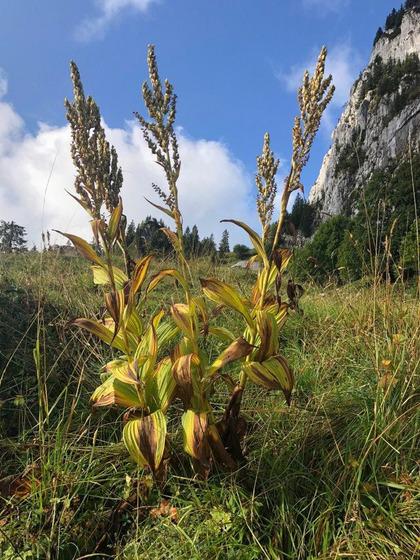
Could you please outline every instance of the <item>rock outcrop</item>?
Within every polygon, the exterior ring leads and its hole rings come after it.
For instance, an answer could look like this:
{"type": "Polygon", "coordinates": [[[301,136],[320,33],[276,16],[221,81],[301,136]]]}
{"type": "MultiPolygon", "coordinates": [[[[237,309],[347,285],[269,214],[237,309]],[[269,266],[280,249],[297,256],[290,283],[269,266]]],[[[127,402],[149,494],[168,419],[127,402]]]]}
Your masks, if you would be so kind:
{"type": "Polygon", "coordinates": [[[341,213],[351,215],[357,206],[357,194],[375,171],[385,168],[393,158],[404,157],[410,142],[414,150],[418,149],[420,134],[420,64],[418,58],[420,54],[420,9],[417,7],[405,13],[400,28],[389,30],[380,37],[373,48],[369,64],[352,87],[348,103],[332,135],[332,145],[325,157],[318,177],[310,192],[309,203],[316,204],[321,212],[334,215],[341,213]]]}

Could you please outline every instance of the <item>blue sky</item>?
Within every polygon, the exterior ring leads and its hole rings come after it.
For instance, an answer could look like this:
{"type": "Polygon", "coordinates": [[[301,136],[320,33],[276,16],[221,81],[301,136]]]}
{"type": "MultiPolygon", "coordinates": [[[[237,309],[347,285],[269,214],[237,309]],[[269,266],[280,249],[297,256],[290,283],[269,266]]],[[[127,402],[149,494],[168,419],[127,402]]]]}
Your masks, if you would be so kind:
{"type": "MultiPolygon", "coordinates": [[[[329,146],[331,132],[340,115],[351,85],[368,61],[374,35],[392,8],[399,6],[392,0],[158,0],[74,0],[70,3],[53,0],[15,0],[1,3],[0,34],[0,219],[14,220],[27,228],[30,243],[37,243],[42,229],[64,229],[75,232],[86,232],[86,220],[63,190],[71,190],[74,173],[68,153],[69,135],[62,98],[72,96],[68,65],[71,58],[78,64],[87,93],[91,93],[99,104],[111,142],[116,145],[125,174],[126,208],[129,219],[140,221],[151,212],[142,198],[151,195],[151,180],[164,184],[158,168],[151,160],[131,115],[135,109],[142,113],[141,84],[147,75],[146,58],[148,43],[155,43],[161,76],[169,78],[179,96],[177,116],[183,163],[180,181],[181,201],[187,224],[197,223],[202,236],[214,231],[218,239],[223,228],[218,223],[219,219],[231,217],[247,220],[256,226],[253,207],[255,156],[261,151],[264,132],[269,131],[273,149],[284,163],[279,172],[279,188],[286,173],[291,150],[291,128],[296,109],[296,89],[304,70],[313,64],[322,45],[329,49],[328,71],[332,72],[337,92],[317,138],[309,165],[303,177],[306,193],[316,178],[323,158],[329,146]]],[[[231,230],[231,241],[243,241],[240,234],[231,230]]]]}

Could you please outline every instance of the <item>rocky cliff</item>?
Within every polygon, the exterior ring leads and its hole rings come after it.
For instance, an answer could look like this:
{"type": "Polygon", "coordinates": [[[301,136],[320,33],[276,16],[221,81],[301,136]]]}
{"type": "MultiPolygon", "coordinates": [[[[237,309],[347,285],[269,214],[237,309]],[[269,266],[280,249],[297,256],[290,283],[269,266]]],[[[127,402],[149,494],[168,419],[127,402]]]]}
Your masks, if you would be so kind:
{"type": "Polygon", "coordinates": [[[332,145],[325,157],[318,177],[310,192],[309,202],[317,205],[321,211],[330,214],[353,214],[357,205],[358,192],[376,170],[386,168],[395,157],[405,158],[410,140],[414,150],[418,149],[420,140],[420,10],[418,6],[404,13],[401,25],[382,34],[376,41],[368,65],[353,86],[348,103],[332,135],[332,145]]]}

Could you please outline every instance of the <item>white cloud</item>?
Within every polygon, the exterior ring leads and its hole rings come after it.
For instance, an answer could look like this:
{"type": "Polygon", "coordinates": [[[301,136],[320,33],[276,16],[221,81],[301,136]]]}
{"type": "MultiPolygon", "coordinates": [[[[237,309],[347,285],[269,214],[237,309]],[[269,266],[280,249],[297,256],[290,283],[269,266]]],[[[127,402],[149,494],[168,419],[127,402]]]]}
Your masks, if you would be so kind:
{"type": "MultiPolygon", "coordinates": [[[[323,125],[330,133],[335,124],[338,112],[340,112],[344,104],[348,101],[350,89],[358,75],[363,64],[363,59],[359,52],[351,44],[348,40],[341,44],[333,47],[328,52],[326,63],[325,76],[332,75],[334,84],[336,89],[331,102],[323,118],[323,125]]],[[[302,77],[307,68],[312,75],[315,68],[317,59],[320,49],[314,49],[311,55],[304,64],[293,66],[286,72],[278,72],[277,76],[289,92],[297,92],[297,89],[302,82],[302,77]]]]}
{"type": "MultiPolygon", "coordinates": [[[[41,123],[35,135],[28,133],[22,120],[10,104],[0,100],[0,209],[0,219],[16,222],[27,229],[29,246],[40,243],[41,231],[56,229],[81,235],[91,239],[92,235],[88,223],[88,217],[79,206],[65,191],[73,192],[73,184],[75,173],[70,156],[70,131],[68,126],[52,127],[41,123]]],[[[222,218],[234,218],[249,222],[255,227],[252,177],[245,170],[241,162],[233,158],[227,147],[220,142],[191,139],[180,129],[179,142],[182,163],[179,183],[180,203],[185,225],[197,224],[201,237],[214,233],[217,241],[228,224],[219,224],[222,218]]],[[[124,128],[106,128],[107,138],[116,146],[124,175],[123,195],[126,216],[138,223],[148,215],[153,215],[169,223],[169,219],[147,203],[143,197],[159,202],[151,188],[152,181],[164,187],[165,183],[161,168],[155,163],[145,143],[138,125],[129,121],[124,128]]],[[[230,234],[231,244],[248,241],[234,225],[228,227],[230,234]]],[[[51,242],[63,244],[64,240],[52,232],[51,242]]]]}
{"type": "Polygon", "coordinates": [[[88,18],[84,19],[77,28],[75,34],[76,39],[83,42],[103,36],[112,20],[116,18],[122,11],[129,9],[140,12],[146,12],[149,6],[161,0],[95,0],[98,11],[97,17],[88,18]]]}
{"type": "Polygon", "coordinates": [[[315,9],[321,14],[325,14],[325,15],[329,12],[337,13],[341,13],[343,9],[347,8],[350,4],[350,0],[303,0],[303,4],[305,8],[311,9],[315,9]]]}

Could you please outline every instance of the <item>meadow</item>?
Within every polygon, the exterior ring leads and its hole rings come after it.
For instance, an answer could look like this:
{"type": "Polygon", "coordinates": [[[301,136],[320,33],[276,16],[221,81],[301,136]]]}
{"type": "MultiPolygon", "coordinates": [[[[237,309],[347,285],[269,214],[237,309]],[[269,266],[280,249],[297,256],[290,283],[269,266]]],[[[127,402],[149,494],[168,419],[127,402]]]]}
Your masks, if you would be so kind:
{"type": "MultiPolygon", "coordinates": [[[[309,286],[301,300],[302,314],[293,312],[281,332],[280,347],[294,371],[295,385],[290,408],[279,391],[268,392],[258,387],[250,388],[243,403],[245,464],[232,474],[221,468],[213,470],[205,484],[194,477],[188,456],[182,453],[182,441],[175,437],[171,449],[172,463],[164,490],[156,489],[151,476],[131,460],[121,441],[120,412],[113,409],[92,413],[88,399],[98,384],[101,367],[113,351],[87,333],[65,326],[74,316],[94,316],[103,298],[98,287],[93,285],[89,266],[81,257],[43,253],[28,253],[1,257],[0,273],[1,429],[1,472],[0,547],[2,559],[58,558],[62,559],[89,558],[152,559],[163,558],[268,559],[305,558],[416,559],[420,554],[419,397],[419,365],[420,361],[418,300],[398,286],[374,285],[367,280],[338,288],[309,286]],[[5,483],[19,477],[12,490],[5,483]]],[[[215,275],[243,291],[253,280],[252,273],[203,260],[191,263],[195,290],[200,291],[198,277],[215,275]]],[[[172,288],[161,286],[148,303],[151,311],[178,299],[172,288]]],[[[241,330],[237,316],[225,310],[219,322],[236,332],[241,330]]],[[[213,399],[220,414],[227,397],[221,388],[213,399]]],[[[180,402],[172,411],[168,430],[178,421],[183,408],[180,402]]],[[[211,343],[210,355],[217,355],[217,343],[211,343]]],[[[169,264],[156,262],[156,269],[169,264]]]]}
{"type": "Polygon", "coordinates": [[[324,78],[326,49],[322,48],[313,77],[306,72],[298,92],[299,115],[294,120],[291,166],[281,197],[279,213],[275,206],[278,165],[265,134],[262,155],[257,157],[256,198],[261,236],[241,221],[224,220],[247,231],[255,252],[250,261],[258,270],[232,269],[231,258],[188,258],[177,186],[181,166],[175,129],[176,99],[171,83],[160,80],[153,45],[148,48],[149,82],[143,84],[143,97],[151,121],[137,114],[146,142],[166,176],[166,188],[154,185],[155,206],[171,220],[171,226],[162,228],[173,250],[167,258],[132,251],[127,241],[121,189],[124,180],[115,149],[106,140],[98,108],[91,96],[85,97],[77,65],[70,63],[75,100],[65,102],[72,135],[71,153],[77,171],[74,198],[88,213],[94,238],[92,244],[71,233],[63,233],[76,250],[62,254],[53,250],[0,254],[0,554],[2,559],[79,560],[86,558],[147,559],[286,560],[355,558],[360,560],[413,559],[420,557],[419,394],[420,335],[418,290],[404,285],[404,275],[366,273],[362,279],[340,286],[332,280],[321,286],[307,278],[304,287],[295,282],[293,249],[280,246],[291,192],[304,188],[299,181],[323,113],[334,92],[330,77],[324,78]]]}

